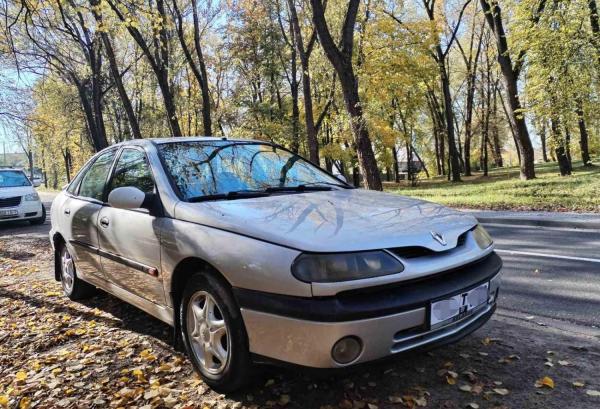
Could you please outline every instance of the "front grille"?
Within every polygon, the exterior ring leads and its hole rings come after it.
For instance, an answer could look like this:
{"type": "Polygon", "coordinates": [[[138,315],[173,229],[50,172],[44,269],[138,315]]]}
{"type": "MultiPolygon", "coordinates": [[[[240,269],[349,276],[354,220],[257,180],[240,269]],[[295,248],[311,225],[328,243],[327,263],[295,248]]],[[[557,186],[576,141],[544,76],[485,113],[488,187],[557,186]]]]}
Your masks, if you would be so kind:
{"type": "Polygon", "coordinates": [[[406,259],[410,259],[429,256],[436,256],[445,254],[448,251],[464,246],[466,242],[466,238],[469,231],[468,231],[461,234],[458,238],[456,247],[438,252],[425,247],[417,246],[412,246],[395,248],[389,249],[392,253],[401,258],[406,259]]]}
{"type": "Polygon", "coordinates": [[[21,196],[16,196],[18,197],[0,198],[0,208],[13,207],[19,206],[21,202],[21,196]]]}

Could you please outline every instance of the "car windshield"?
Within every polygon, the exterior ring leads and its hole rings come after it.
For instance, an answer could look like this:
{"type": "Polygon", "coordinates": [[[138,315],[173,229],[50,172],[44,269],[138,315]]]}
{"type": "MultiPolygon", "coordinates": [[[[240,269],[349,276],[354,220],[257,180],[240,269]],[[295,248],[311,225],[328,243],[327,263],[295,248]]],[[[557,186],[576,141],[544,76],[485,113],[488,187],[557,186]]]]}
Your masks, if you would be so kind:
{"type": "Polygon", "coordinates": [[[168,142],[157,146],[169,173],[185,200],[237,192],[267,191],[271,189],[317,187],[315,186],[348,187],[340,181],[302,158],[283,149],[267,144],[224,141],[198,142],[168,142]]]}
{"type": "Polygon", "coordinates": [[[0,188],[17,187],[28,186],[32,186],[29,180],[23,172],[18,170],[0,170],[0,188]]]}

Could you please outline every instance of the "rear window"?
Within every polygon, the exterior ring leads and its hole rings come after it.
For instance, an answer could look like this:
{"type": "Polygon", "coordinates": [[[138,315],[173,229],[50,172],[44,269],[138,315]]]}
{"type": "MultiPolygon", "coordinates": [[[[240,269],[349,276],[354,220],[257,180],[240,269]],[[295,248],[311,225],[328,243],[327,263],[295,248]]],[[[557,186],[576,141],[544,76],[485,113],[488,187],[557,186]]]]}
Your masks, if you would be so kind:
{"type": "Polygon", "coordinates": [[[0,170],[0,188],[16,187],[31,186],[31,183],[27,177],[22,171],[18,170],[0,170]]]}

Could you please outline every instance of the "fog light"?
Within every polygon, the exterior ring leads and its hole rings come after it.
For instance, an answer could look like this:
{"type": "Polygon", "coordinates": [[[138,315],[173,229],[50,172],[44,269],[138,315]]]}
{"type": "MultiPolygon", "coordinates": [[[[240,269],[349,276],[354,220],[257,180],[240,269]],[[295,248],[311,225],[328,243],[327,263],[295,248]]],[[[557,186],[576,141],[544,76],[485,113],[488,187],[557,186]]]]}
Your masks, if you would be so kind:
{"type": "Polygon", "coordinates": [[[338,363],[342,364],[346,364],[351,362],[355,360],[359,355],[361,353],[362,347],[361,341],[356,337],[352,336],[348,336],[341,339],[334,344],[331,354],[333,359],[338,363]]]}

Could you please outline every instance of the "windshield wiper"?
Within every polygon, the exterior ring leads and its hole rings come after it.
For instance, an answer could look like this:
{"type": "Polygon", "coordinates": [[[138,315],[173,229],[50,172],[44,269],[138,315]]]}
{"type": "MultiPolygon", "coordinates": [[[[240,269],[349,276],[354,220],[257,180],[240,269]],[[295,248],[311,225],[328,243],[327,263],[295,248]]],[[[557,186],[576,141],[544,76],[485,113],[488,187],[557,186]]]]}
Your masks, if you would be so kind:
{"type": "Polygon", "coordinates": [[[250,198],[270,196],[269,192],[261,190],[241,190],[239,191],[231,191],[226,193],[222,193],[199,196],[192,197],[187,199],[188,202],[196,203],[199,202],[217,200],[230,200],[250,198]]]}
{"type": "Polygon", "coordinates": [[[289,191],[294,192],[317,191],[329,191],[333,188],[329,186],[317,186],[319,185],[310,186],[303,184],[304,185],[290,186],[274,186],[266,188],[264,191],[269,193],[276,192],[284,192],[289,191]]]}
{"type": "Polygon", "coordinates": [[[303,184],[304,186],[319,185],[326,185],[344,188],[345,189],[355,189],[355,187],[351,185],[345,184],[331,183],[333,182],[318,181],[320,182],[311,182],[303,184]]]}

